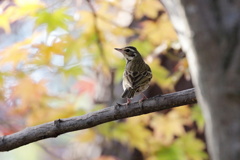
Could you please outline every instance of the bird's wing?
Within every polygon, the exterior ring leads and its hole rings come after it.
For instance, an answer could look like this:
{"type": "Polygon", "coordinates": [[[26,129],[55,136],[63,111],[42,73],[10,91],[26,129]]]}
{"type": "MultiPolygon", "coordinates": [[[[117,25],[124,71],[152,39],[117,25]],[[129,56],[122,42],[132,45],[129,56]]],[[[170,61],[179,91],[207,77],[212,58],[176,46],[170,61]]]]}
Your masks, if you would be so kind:
{"type": "Polygon", "coordinates": [[[152,76],[152,74],[150,68],[147,66],[146,70],[142,71],[126,71],[124,72],[126,79],[129,83],[129,85],[130,85],[132,89],[136,89],[140,86],[141,86],[146,83],[147,83],[151,80],[152,76]]]}
{"type": "Polygon", "coordinates": [[[135,92],[135,90],[131,88],[126,88],[122,94],[122,98],[132,98],[134,96],[135,92]]]}

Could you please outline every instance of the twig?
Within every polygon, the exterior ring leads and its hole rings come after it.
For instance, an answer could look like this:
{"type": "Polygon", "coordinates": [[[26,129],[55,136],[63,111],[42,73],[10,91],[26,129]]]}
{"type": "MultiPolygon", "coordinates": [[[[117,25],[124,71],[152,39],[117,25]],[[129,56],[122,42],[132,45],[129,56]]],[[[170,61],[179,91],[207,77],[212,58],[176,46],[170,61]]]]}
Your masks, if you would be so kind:
{"type": "Polygon", "coordinates": [[[86,115],[69,118],[56,120],[54,121],[36,126],[30,127],[16,133],[9,135],[0,137],[0,151],[8,151],[30,143],[38,141],[44,139],[58,136],[65,133],[73,131],[80,130],[93,127],[104,123],[116,120],[140,115],[171,108],[189,104],[196,103],[197,102],[195,94],[195,88],[168,94],[155,96],[144,101],[141,104],[137,102],[129,104],[128,106],[123,106],[117,105],[105,108],[101,110],[86,114],[86,115]]]}
{"type": "Polygon", "coordinates": [[[90,0],[87,0],[87,3],[93,14],[94,20],[93,18],[94,25],[94,29],[97,36],[96,35],[97,39],[97,45],[99,49],[100,55],[101,55],[103,60],[105,64],[105,65],[109,67],[109,65],[107,59],[106,59],[104,50],[102,41],[101,40],[101,34],[98,26],[97,21],[98,16],[95,9],[90,0]]]}

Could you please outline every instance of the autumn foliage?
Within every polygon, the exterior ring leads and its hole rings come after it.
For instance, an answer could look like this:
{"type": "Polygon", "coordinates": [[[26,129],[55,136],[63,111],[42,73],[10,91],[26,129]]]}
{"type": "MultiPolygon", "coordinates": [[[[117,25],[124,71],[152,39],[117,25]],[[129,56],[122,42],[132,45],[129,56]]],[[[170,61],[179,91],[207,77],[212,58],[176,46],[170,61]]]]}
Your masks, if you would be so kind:
{"type": "MultiPolygon", "coordinates": [[[[57,119],[81,115],[110,105],[121,101],[121,79],[125,64],[123,57],[112,48],[129,45],[135,46],[141,53],[145,60],[151,67],[153,74],[153,78],[150,89],[145,94],[152,96],[192,87],[186,59],[182,52],[175,32],[161,3],[157,0],[118,1],[114,0],[104,1],[99,0],[93,1],[64,1],[17,0],[13,1],[1,1],[0,28],[1,40],[0,49],[0,110],[0,135],[7,135],[18,131],[26,127],[45,123],[57,119]]],[[[57,159],[67,159],[122,160],[133,159],[132,156],[139,160],[143,159],[150,160],[202,160],[208,158],[203,134],[204,124],[200,109],[197,105],[192,106],[185,106],[160,113],[155,113],[108,123],[86,130],[65,135],[58,138],[36,143],[30,148],[33,159],[48,159],[53,156],[57,159]],[[120,153],[121,148],[127,150],[125,157],[120,153]],[[139,159],[136,155],[136,151],[140,155],[139,159]],[[108,146],[116,146],[120,148],[108,146]]],[[[26,148],[23,147],[12,152],[16,155],[26,148]]],[[[8,154],[0,155],[0,159],[7,158],[8,154]]],[[[18,160],[24,159],[23,154],[18,160]]]]}

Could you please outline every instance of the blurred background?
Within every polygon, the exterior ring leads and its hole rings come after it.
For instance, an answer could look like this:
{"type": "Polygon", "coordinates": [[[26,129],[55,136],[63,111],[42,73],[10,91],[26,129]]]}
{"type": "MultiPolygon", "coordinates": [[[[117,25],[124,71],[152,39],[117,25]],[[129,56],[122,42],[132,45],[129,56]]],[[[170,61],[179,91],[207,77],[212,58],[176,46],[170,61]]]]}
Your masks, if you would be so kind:
{"type": "MultiPolygon", "coordinates": [[[[167,14],[159,0],[69,0],[0,0],[0,7],[0,121],[0,136],[9,135],[30,126],[37,125],[58,119],[78,116],[126,101],[121,99],[122,87],[121,82],[124,69],[126,63],[122,55],[113,49],[131,45],[136,47],[150,66],[153,73],[151,85],[145,93],[148,97],[177,91],[192,88],[191,78],[189,73],[188,64],[167,14]]],[[[199,107],[196,105],[184,106],[173,109],[107,123],[88,129],[64,134],[56,138],[48,139],[27,145],[8,152],[0,153],[0,160],[205,160],[209,159],[205,142],[204,132],[204,121],[199,107]]],[[[138,101],[141,97],[136,96],[133,101],[138,101]]]]}

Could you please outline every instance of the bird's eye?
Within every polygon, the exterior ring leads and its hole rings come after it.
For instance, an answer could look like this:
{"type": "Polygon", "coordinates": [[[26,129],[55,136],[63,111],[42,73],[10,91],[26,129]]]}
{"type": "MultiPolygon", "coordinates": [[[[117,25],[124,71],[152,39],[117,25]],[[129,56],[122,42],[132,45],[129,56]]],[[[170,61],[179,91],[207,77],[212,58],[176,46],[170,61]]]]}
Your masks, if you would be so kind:
{"type": "Polygon", "coordinates": [[[129,52],[131,50],[127,49],[126,48],[125,52],[129,52]]]}

